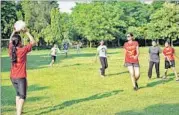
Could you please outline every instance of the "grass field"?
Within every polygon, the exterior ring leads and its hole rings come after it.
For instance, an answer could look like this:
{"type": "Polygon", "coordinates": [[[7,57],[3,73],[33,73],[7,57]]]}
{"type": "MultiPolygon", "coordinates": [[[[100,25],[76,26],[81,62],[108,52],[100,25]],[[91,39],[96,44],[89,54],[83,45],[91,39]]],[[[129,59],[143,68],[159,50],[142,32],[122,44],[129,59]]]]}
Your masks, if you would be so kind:
{"type": "MultiPolygon", "coordinates": [[[[140,55],[141,77],[139,81],[139,86],[140,88],[137,92],[133,90],[132,85],[127,68],[123,67],[123,53],[122,49],[109,49],[108,51],[110,58],[108,59],[109,67],[106,71],[107,76],[105,78],[101,78],[99,74],[99,68],[100,66],[99,61],[94,64],[94,58],[96,49],[82,49],[81,54],[76,54],[75,50],[71,50],[68,58],[61,54],[57,59],[57,63],[52,67],[47,67],[50,62],[50,57],[47,57],[48,51],[34,51],[29,54],[28,59],[28,93],[26,102],[24,108],[24,115],[179,115],[179,82],[176,82],[174,75],[171,70],[167,73],[169,74],[168,80],[164,81],[160,79],[156,79],[155,71],[153,69],[153,78],[149,81],[147,77],[148,65],[148,48],[140,48],[140,55]]],[[[11,84],[9,77],[10,60],[6,52],[4,52],[1,59],[2,63],[2,72],[1,87],[2,93],[1,99],[2,105],[1,107],[3,115],[15,115],[15,91],[11,84]]],[[[161,59],[160,70],[162,75],[164,71],[164,61],[161,54],[161,59]]],[[[176,68],[179,73],[179,60],[176,60],[176,68]]],[[[176,48],[177,55],[179,55],[179,47],[176,48]]]]}

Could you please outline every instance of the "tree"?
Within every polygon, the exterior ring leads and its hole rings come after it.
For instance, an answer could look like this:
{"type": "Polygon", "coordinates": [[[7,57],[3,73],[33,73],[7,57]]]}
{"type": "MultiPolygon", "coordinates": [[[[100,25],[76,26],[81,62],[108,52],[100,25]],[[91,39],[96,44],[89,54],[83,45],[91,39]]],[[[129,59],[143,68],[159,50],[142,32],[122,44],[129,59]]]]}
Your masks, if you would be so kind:
{"type": "Polygon", "coordinates": [[[123,11],[119,8],[117,6],[115,7],[114,8],[115,4],[111,4],[103,2],[93,2],[89,4],[85,3],[79,4],[77,4],[72,13],[73,22],[75,27],[80,35],[86,38],[90,43],[90,48],[92,45],[92,41],[97,40],[112,40],[116,38],[116,37],[120,32],[119,26],[120,27],[125,27],[125,23],[122,19],[121,21],[121,16],[123,15],[123,11]]]}
{"type": "Polygon", "coordinates": [[[16,20],[17,22],[16,9],[16,5],[14,1],[1,1],[1,27],[2,39],[8,39],[10,36],[13,29],[13,25],[15,22],[16,20]]]}
{"type": "Polygon", "coordinates": [[[179,20],[179,5],[168,3],[166,2],[161,9],[157,10],[154,14],[151,15],[151,21],[148,25],[147,35],[148,37],[156,39],[161,38],[165,38],[176,39],[179,35],[179,22],[178,24],[179,20]]]}

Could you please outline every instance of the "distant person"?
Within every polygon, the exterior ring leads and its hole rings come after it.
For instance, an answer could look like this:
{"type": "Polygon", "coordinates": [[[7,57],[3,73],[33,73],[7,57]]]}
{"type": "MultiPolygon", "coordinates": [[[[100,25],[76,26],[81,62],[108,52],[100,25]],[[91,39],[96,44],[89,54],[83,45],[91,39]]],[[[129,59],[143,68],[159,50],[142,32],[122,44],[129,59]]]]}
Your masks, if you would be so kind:
{"type": "Polygon", "coordinates": [[[155,65],[156,72],[157,76],[157,78],[160,78],[160,56],[161,50],[159,46],[157,45],[156,41],[152,41],[152,45],[149,49],[149,65],[148,74],[148,78],[151,79],[152,75],[153,64],[154,65],[155,65]]]}
{"type": "Polygon", "coordinates": [[[64,43],[63,45],[63,49],[66,56],[67,58],[68,54],[69,43],[64,43]]]}
{"type": "Polygon", "coordinates": [[[101,77],[104,77],[105,75],[105,69],[109,68],[108,67],[107,56],[107,48],[105,44],[104,46],[104,42],[103,39],[100,43],[100,44],[97,49],[96,58],[97,61],[97,55],[99,55],[99,57],[101,64],[100,73],[101,77]]]}
{"type": "Polygon", "coordinates": [[[170,46],[169,42],[165,42],[165,48],[163,49],[163,53],[165,60],[165,74],[163,78],[164,79],[168,78],[167,77],[167,72],[169,68],[173,68],[172,69],[175,75],[176,79],[176,81],[179,81],[179,78],[176,71],[175,66],[175,57],[178,57],[175,55],[175,51],[174,48],[170,46]]]}
{"type": "Polygon", "coordinates": [[[27,88],[27,78],[26,80],[27,74],[26,69],[27,55],[32,49],[32,48],[36,43],[34,39],[30,33],[29,33],[27,29],[24,29],[23,31],[28,37],[30,41],[30,43],[25,46],[24,47],[22,43],[21,36],[15,32],[17,32],[15,29],[11,35],[10,39],[9,48],[9,53],[11,60],[11,65],[10,78],[13,85],[16,91],[16,109],[17,115],[21,115],[22,113],[24,103],[26,98],[27,88]]]}
{"type": "Polygon", "coordinates": [[[139,46],[138,42],[134,40],[134,37],[132,33],[128,33],[130,34],[127,34],[127,39],[128,41],[124,44],[125,58],[125,66],[127,67],[130,74],[131,80],[132,80],[132,84],[134,88],[135,91],[139,90],[138,89],[138,82],[140,75],[140,71],[138,56],[139,58],[139,46]]]}
{"type": "Polygon", "coordinates": [[[57,53],[60,53],[60,51],[57,45],[55,43],[54,46],[52,48],[50,54],[51,52],[51,56],[52,60],[50,64],[51,67],[54,63],[55,63],[57,55],[57,53]]]}
{"type": "Polygon", "coordinates": [[[82,43],[81,42],[77,42],[76,48],[77,52],[77,54],[79,54],[81,50],[82,43]]]}

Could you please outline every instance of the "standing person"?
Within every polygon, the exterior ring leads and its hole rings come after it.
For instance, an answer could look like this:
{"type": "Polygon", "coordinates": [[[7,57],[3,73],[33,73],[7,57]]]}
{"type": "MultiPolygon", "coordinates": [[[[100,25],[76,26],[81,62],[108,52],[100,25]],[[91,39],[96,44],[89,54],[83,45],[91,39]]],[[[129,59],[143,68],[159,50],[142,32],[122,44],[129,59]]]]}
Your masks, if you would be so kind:
{"type": "Polygon", "coordinates": [[[51,56],[52,60],[50,64],[50,66],[52,66],[56,60],[57,53],[60,53],[60,51],[57,45],[55,43],[51,50],[51,56]]]}
{"type": "Polygon", "coordinates": [[[101,61],[101,66],[100,71],[101,77],[104,77],[105,75],[105,69],[109,68],[108,67],[107,56],[107,48],[104,44],[104,43],[103,39],[100,43],[100,46],[98,46],[96,56],[96,61],[97,59],[97,55],[99,55],[100,63],[101,61]]]}
{"type": "Polygon", "coordinates": [[[16,30],[15,29],[11,35],[9,45],[9,54],[11,58],[11,63],[10,78],[13,85],[16,91],[16,109],[17,115],[21,115],[22,113],[24,103],[26,98],[27,86],[27,78],[26,80],[27,74],[26,69],[27,55],[31,50],[34,45],[35,45],[35,41],[31,34],[26,30],[28,29],[24,29],[23,31],[28,37],[30,41],[30,43],[28,45],[24,46],[22,45],[21,36],[18,34],[16,34],[16,30]]]}
{"type": "Polygon", "coordinates": [[[179,78],[176,71],[175,66],[175,60],[174,56],[176,56],[175,53],[175,52],[174,48],[171,47],[169,43],[170,42],[166,42],[165,44],[165,48],[163,49],[163,53],[165,60],[165,74],[163,78],[164,79],[168,78],[167,77],[167,72],[169,68],[173,68],[172,69],[175,75],[176,79],[176,81],[179,81],[179,78]]]}
{"type": "Polygon", "coordinates": [[[148,77],[150,80],[152,76],[152,72],[153,66],[155,63],[156,75],[157,73],[157,78],[160,78],[160,69],[159,71],[160,65],[159,67],[160,63],[160,56],[161,50],[159,46],[158,47],[156,41],[152,41],[152,45],[149,49],[149,58],[150,56],[149,62],[148,77]]]}
{"type": "Polygon", "coordinates": [[[132,80],[132,84],[134,88],[135,91],[138,90],[138,84],[137,82],[140,76],[139,63],[138,57],[139,55],[139,46],[137,41],[134,41],[134,37],[132,33],[128,33],[130,34],[127,34],[127,39],[128,41],[124,44],[125,58],[125,66],[127,67],[130,74],[131,80],[132,80]]]}
{"type": "Polygon", "coordinates": [[[66,56],[67,58],[68,54],[69,43],[64,43],[63,45],[63,49],[66,56]]]}
{"type": "Polygon", "coordinates": [[[82,45],[80,41],[78,41],[76,46],[77,50],[77,54],[79,54],[81,49],[80,50],[81,45],[82,45]]]}

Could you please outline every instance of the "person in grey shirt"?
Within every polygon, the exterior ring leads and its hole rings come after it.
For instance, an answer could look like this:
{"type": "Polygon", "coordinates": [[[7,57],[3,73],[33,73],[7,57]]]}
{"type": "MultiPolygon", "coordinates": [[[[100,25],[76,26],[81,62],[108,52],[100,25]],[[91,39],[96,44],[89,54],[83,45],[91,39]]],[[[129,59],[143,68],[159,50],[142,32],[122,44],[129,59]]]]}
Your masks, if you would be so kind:
{"type": "Polygon", "coordinates": [[[160,78],[160,72],[159,68],[160,62],[160,56],[161,50],[159,46],[158,47],[156,41],[152,41],[152,45],[149,49],[149,57],[150,57],[149,61],[149,65],[148,76],[150,80],[152,76],[152,72],[153,66],[155,63],[156,75],[157,73],[157,78],[160,78]]]}

